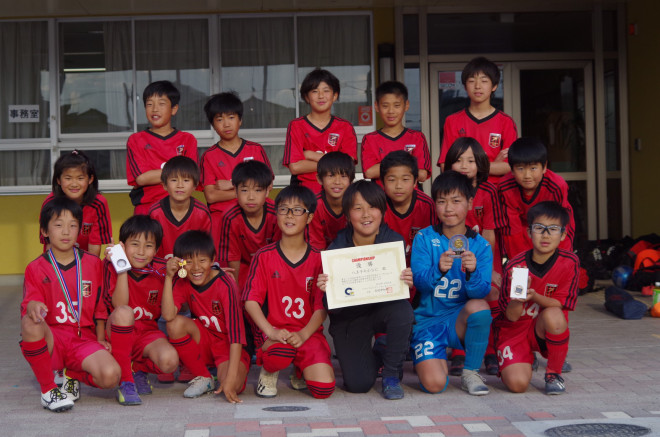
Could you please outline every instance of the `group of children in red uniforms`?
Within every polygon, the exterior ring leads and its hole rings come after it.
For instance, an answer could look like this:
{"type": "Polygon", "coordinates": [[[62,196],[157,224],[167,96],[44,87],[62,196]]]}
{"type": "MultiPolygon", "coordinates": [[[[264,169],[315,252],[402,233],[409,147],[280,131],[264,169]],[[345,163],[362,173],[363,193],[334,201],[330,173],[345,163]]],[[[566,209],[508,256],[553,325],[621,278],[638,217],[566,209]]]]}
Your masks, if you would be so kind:
{"type": "MultiPolygon", "coordinates": [[[[447,380],[435,376],[458,369],[464,389],[475,395],[489,392],[477,375],[483,355],[488,373],[499,374],[510,391],[524,391],[530,383],[535,350],[548,357],[546,391],[552,395],[563,391],[562,369],[568,348],[567,312],[575,308],[577,260],[570,251],[575,228],[564,181],[548,169],[545,147],[534,139],[518,138],[513,120],[490,105],[490,96],[499,82],[498,67],[482,57],[468,63],[462,78],[471,101],[469,108],[447,118],[439,164],[444,169],[431,198],[417,186],[431,176],[430,154],[423,133],[402,126],[409,104],[404,84],[389,81],[377,87],[375,107],[385,128],[364,136],[360,151],[364,176],[375,181],[354,181],[358,142],[352,124],[332,115],[332,105],[339,97],[339,80],[327,70],[314,70],[304,79],[300,93],[312,112],[289,123],[283,161],[292,174],[292,184],[270,199],[274,175],[263,147],[238,136],[244,107],[233,92],[212,96],[203,109],[221,140],[204,153],[198,167],[196,139],[171,127],[171,120],[178,110],[179,92],[166,80],[148,85],[143,95],[150,128],[130,136],[127,146],[127,177],[136,214],[121,226],[119,241],[132,268],[118,275],[110,261],[113,249],[108,204],[99,192],[93,164],[79,150],[62,156],[55,165],[53,191],[41,207],[40,230],[45,252],[26,268],[21,347],[39,382],[43,407],[55,411],[69,410],[80,395],[79,381],[102,388],[116,387],[120,404],[137,406],[152,389],[148,374],[172,373],[181,362],[193,375],[184,397],[223,392],[229,402],[240,402],[253,352],[262,369],[256,391],[262,397],[276,396],[278,372],[293,364],[291,386],[308,390],[316,399],[330,396],[336,387],[330,349],[322,329],[327,315],[347,392],[368,392],[380,373],[386,399],[400,399],[403,362],[409,347],[424,391],[441,392],[447,380]],[[320,251],[402,240],[408,266],[400,277],[412,289],[411,299],[329,311],[323,297],[328,276],[322,272],[320,251]],[[422,247],[416,236],[426,228],[447,237],[462,233],[484,247],[478,260],[469,249],[458,256],[415,256],[422,247]],[[444,307],[461,309],[464,305],[475,309],[456,319],[457,338],[412,344],[409,340],[425,336],[412,326],[444,307]],[[527,300],[508,299],[510,267],[528,266],[531,278],[527,300]],[[455,301],[479,270],[485,289],[455,301]],[[429,345],[454,348],[457,362],[448,369],[445,353],[430,353],[429,345]],[[54,383],[52,370],[65,369],[62,389],[54,383]],[[207,206],[191,196],[196,189],[203,190],[207,206]],[[451,270],[453,289],[444,291],[451,270]],[[106,244],[105,261],[99,260],[101,246],[106,244]],[[491,323],[487,307],[495,320],[487,347],[491,323]],[[218,389],[210,369],[217,369],[218,389]],[[510,258],[503,271],[501,256],[510,258]],[[157,328],[161,315],[165,329],[157,328]],[[435,265],[421,266],[434,258],[435,265]]],[[[437,251],[441,246],[434,243],[423,250],[437,251]]]]}

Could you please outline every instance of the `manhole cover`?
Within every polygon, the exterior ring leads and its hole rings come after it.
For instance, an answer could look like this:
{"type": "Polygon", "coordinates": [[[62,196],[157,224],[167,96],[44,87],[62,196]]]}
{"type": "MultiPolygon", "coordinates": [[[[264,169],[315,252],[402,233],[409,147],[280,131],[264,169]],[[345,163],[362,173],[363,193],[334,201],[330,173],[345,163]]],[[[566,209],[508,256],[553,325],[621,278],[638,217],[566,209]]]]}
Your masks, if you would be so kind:
{"type": "Polygon", "coordinates": [[[578,436],[583,437],[611,437],[634,436],[643,436],[650,433],[651,429],[644,427],[635,425],[611,423],[590,423],[586,424],[578,424],[568,425],[551,428],[545,431],[545,435],[549,436],[566,437],[578,436]]]}
{"type": "MultiPolygon", "coordinates": [[[[297,412],[306,411],[310,409],[309,407],[299,406],[275,406],[271,407],[267,407],[262,409],[263,411],[276,412],[297,412]]],[[[632,435],[644,435],[642,434],[629,434],[632,435]]]]}

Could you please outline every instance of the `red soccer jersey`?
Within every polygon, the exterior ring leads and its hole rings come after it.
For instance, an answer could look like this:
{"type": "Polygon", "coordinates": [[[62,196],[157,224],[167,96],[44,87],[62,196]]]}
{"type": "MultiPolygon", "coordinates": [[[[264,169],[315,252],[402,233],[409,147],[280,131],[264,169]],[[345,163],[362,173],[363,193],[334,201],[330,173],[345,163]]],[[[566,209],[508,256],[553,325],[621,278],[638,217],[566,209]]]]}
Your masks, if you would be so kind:
{"type": "Polygon", "coordinates": [[[308,242],[317,249],[321,250],[325,250],[328,246],[335,238],[340,230],[346,227],[347,223],[346,216],[342,213],[336,215],[327,202],[325,193],[323,190],[316,195],[317,201],[317,207],[314,216],[307,229],[308,233],[308,242]]]}
{"type": "MultiPolygon", "coordinates": [[[[44,303],[48,309],[45,320],[48,325],[66,325],[77,331],[78,324],[69,309],[66,298],[54,269],[49,261],[48,254],[44,253],[29,264],[26,269],[23,293],[23,300],[21,304],[21,317],[25,316],[27,304],[32,300],[44,303]]],[[[82,306],[80,322],[80,328],[95,329],[95,319],[107,319],[107,311],[102,299],[102,262],[98,257],[78,249],[73,249],[78,251],[80,259],[82,274],[82,306]]],[[[74,309],[78,312],[78,298],[76,265],[75,261],[65,266],[58,264],[70,294],[74,309]]]]}
{"type": "MultiPolygon", "coordinates": [[[[404,150],[410,153],[417,159],[418,167],[420,169],[426,170],[430,177],[431,171],[431,160],[426,139],[423,133],[415,130],[405,128],[397,137],[390,137],[379,130],[368,134],[363,137],[361,147],[361,160],[363,172],[375,165],[380,163],[387,154],[393,151],[404,150]]],[[[378,183],[382,186],[380,179],[375,179],[378,183]]]]}
{"type": "MultiPolygon", "coordinates": [[[[76,245],[83,250],[88,250],[89,244],[96,245],[108,244],[112,242],[112,228],[110,214],[107,201],[103,195],[97,194],[96,198],[89,204],[83,205],[83,220],[80,227],[80,232],[77,238],[76,245]]],[[[54,198],[54,194],[52,192],[44,201],[42,205],[42,209],[48,202],[54,198]]],[[[40,242],[45,245],[46,243],[45,238],[40,234],[40,242]]]]}
{"type": "MultiPolygon", "coordinates": [[[[260,144],[242,139],[241,147],[234,153],[228,151],[216,144],[211,147],[202,155],[200,169],[201,172],[200,183],[203,187],[215,184],[217,180],[231,180],[231,176],[235,167],[240,163],[252,160],[260,161],[266,164],[272,169],[269,159],[264,149],[260,144]]],[[[208,205],[211,212],[219,212],[223,215],[237,203],[236,198],[222,202],[215,202],[208,205]]]]}
{"type": "Polygon", "coordinates": [[[497,191],[497,187],[489,181],[485,181],[478,186],[473,201],[473,207],[468,212],[466,219],[466,225],[482,235],[484,230],[492,230],[496,229],[495,222],[495,212],[499,207],[499,203],[497,191]]]}
{"type": "Polygon", "coordinates": [[[251,261],[256,252],[263,247],[281,239],[281,232],[277,224],[277,217],[273,199],[266,199],[261,225],[257,228],[252,227],[240,206],[236,205],[228,211],[223,220],[218,255],[218,260],[221,266],[226,267],[230,261],[240,261],[239,278],[238,284],[241,291],[244,287],[251,261]]]}
{"type": "MultiPolygon", "coordinates": [[[[450,115],[446,118],[443,130],[443,137],[441,147],[441,154],[437,164],[444,163],[447,152],[456,139],[460,137],[471,137],[477,140],[488,156],[490,162],[493,162],[501,150],[509,148],[510,146],[518,137],[516,125],[512,118],[502,111],[496,110],[490,115],[482,119],[476,119],[467,108],[450,115]]],[[[489,180],[494,183],[500,178],[491,176],[489,180]]]]}
{"type": "Polygon", "coordinates": [[[182,303],[187,303],[193,317],[199,319],[211,333],[222,333],[226,335],[230,344],[239,343],[246,346],[245,332],[242,312],[239,295],[235,282],[231,276],[220,270],[218,275],[211,279],[206,285],[199,287],[192,285],[188,279],[177,279],[174,285],[173,294],[175,306],[180,310],[182,303]]]}
{"type": "Polygon", "coordinates": [[[143,205],[148,206],[168,195],[164,188],[159,184],[144,186],[139,186],[135,180],[138,176],[148,171],[161,169],[165,162],[176,156],[186,156],[198,163],[197,141],[192,134],[174,129],[172,133],[165,137],[159,136],[148,129],[132,134],[129,138],[127,144],[127,183],[135,188],[130,193],[133,206],[143,205]]]}
{"type": "Polygon", "coordinates": [[[211,219],[209,210],[203,203],[192,197],[189,209],[185,217],[179,222],[173,215],[170,206],[169,197],[165,197],[150,207],[149,215],[160,223],[163,229],[163,238],[162,243],[157,252],[158,257],[167,259],[172,256],[174,244],[178,236],[187,231],[192,230],[201,230],[211,234],[211,219]]]}
{"type": "Polygon", "coordinates": [[[552,257],[541,266],[536,265],[532,263],[532,250],[519,254],[510,260],[505,267],[502,280],[502,286],[498,303],[501,314],[498,321],[498,325],[502,326],[514,324],[521,322],[529,322],[536,318],[540,310],[539,305],[530,301],[524,303],[522,316],[515,322],[509,321],[505,315],[506,309],[510,301],[510,290],[512,267],[519,267],[528,268],[531,279],[530,287],[537,293],[558,300],[562,305],[563,312],[574,311],[578,295],[579,265],[579,259],[574,253],[558,249],[552,257]]]}
{"type": "Polygon", "coordinates": [[[384,221],[391,229],[399,234],[404,238],[405,244],[405,251],[407,264],[410,265],[410,257],[412,242],[419,230],[438,223],[434,202],[429,196],[415,188],[409,210],[403,214],[399,214],[395,209],[390,199],[387,199],[387,209],[385,214],[384,221]]]}
{"type": "Polygon", "coordinates": [[[510,258],[533,247],[531,240],[527,232],[528,225],[527,220],[527,213],[532,206],[543,201],[555,201],[568,210],[569,214],[569,223],[566,228],[567,238],[561,242],[559,247],[572,252],[575,227],[572,207],[568,201],[568,186],[565,180],[560,176],[548,169],[545,173],[534,194],[530,198],[526,197],[521,188],[517,183],[512,173],[503,176],[498,187],[500,206],[499,213],[496,209],[496,226],[502,230],[503,243],[506,255],[510,258]]]}
{"type": "MultiPolygon", "coordinates": [[[[317,278],[322,271],[322,266],[320,252],[310,245],[302,259],[295,264],[291,263],[282,252],[278,243],[274,243],[263,248],[256,253],[251,264],[246,284],[243,293],[243,300],[257,301],[260,305],[267,303],[268,310],[267,319],[272,326],[278,329],[286,329],[296,332],[303,328],[308,324],[313,312],[324,308],[322,300],[323,294],[316,284],[317,278]]],[[[323,329],[321,325],[319,332],[323,329]]]]}
{"type": "MultiPolygon", "coordinates": [[[[325,128],[319,129],[310,122],[307,117],[303,116],[291,121],[288,126],[282,165],[287,167],[291,164],[305,159],[304,151],[308,151],[327,153],[333,151],[340,151],[350,155],[357,163],[357,138],[353,126],[346,120],[333,116],[325,128]]],[[[322,189],[316,178],[316,171],[292,176],[292,182],[297,180],[303,185],[311,189],[314,193],[318,193],[322,189]]]]}
{"type": "MultiPolygon", "coordinates": [[[[158,330],[157,322],[161,315],[161,305],[165,268],[165,260],[158,258],[154,258],[152,265],[147,269],[152,271],[140,275],[131,271],[127,272],[129,295],[129,300],[128,304],[133,309],[136,325],[143,324],[145,328],[158,330]]],[[[117,279],[117,275],[115,270],[111,263],[105,260],[103,265],[104,271],[104,301],[109,313],[113,311],[112,298],[116,285],[117,279]]]]}

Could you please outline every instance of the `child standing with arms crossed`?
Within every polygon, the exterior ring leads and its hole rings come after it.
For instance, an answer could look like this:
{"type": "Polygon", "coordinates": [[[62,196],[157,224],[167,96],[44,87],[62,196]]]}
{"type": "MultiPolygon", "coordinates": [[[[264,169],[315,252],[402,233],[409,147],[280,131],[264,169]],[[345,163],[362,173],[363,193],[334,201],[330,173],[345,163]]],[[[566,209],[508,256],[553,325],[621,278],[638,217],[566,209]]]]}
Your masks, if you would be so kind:
{"type": "MultiPolygon", "coordinates": [[[[75,150],[61,156],[55,163],[53,173],[52,192],[44,201],[42,208],[53,198],[66,196],[81,205],[83,209],[83,217],[80,232],[76,243],[79,248],[97,256],[100,255],[101,245],[112,243],[112,227],[107,200],[98,190],[98,182],[93,162],[81,151],[75,150]]],[[[40,232],[40,241],[45,245],[45,238],[40,232]]],[[[45,250],[49,248],[45,246],[45,250]]]]}
{"type": "Polygon", "coordinates": [[[326,152],[339,151],[346,153],[357,163],[357,138],[353,127],[348,121],[332,115],[332,105],[339,98],[340,88],[339,80],[327,70],[317,69],[309,73],[302,82],[300,92],[302,99],[310,105],[311,111],[308,115],[292,120],[288,125],[283,161],[283,165],[289,168],[292,175],[291,184],[301,184],[309,188],[316,194],[321,190],[316,174],[318,161],[326,152]]]}
{"type": "Polygon", "coordinates": [[[132,134],[129,138],[127,144],[127,183],[134,187],[130,193],[131,202],[135,207],[134,214],[148,214],[149,206],[168,195],[161,184],[161,169],[168,160],[175,156],[186,156],[198,162],[197,141],[192,134],[178,130],[172,127],[172,118],[177,112],[179,108],[180,93],[170,81],[157,81],[148,85],[143,92],[143,101],[145,106],[146,116],[151,128],[132,134]]]}

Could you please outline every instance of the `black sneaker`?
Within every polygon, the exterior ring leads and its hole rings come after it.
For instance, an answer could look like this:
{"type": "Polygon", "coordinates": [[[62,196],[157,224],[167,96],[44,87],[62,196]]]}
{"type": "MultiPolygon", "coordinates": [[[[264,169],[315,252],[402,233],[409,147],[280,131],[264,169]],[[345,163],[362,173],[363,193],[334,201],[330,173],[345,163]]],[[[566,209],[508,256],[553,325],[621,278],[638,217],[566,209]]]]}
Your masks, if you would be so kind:
{"type": "Polygon", "coordinates": [[[453,376],[462,376],[463,372],[465,360],[465,355],[457,355],[452,357],[450,363],[449,374],[453,376]]]}
{"type": "Polygon", "coordinates": [[[499,370],[498,361],[497,356],[494,354],[489,354],[484,356],[484,364],[486,372],[489,375],[497,375],[499,370]]]}
{"type": "Polygon", "coordinates": [[[563,378],[559,374],[553,373],[546,373],[545,378],[545,393],[548,395],[557,395],[561,394],[565,392],[565,387],[563,378]]]}
{"type": "Polygon", "coordinates": [[[572,365],[566,361],[565,361],[562,367],[562,374],[565,373],[570,373],[572,370],[572,365]]]}
{"type": "Polygon", "coordinates": [[[404,392],[400,384],[400,380],[395,377],[384,377],[382,381],[382,389],[383,397],[388,400],[396,400],[404,398],[404,392]]]}

